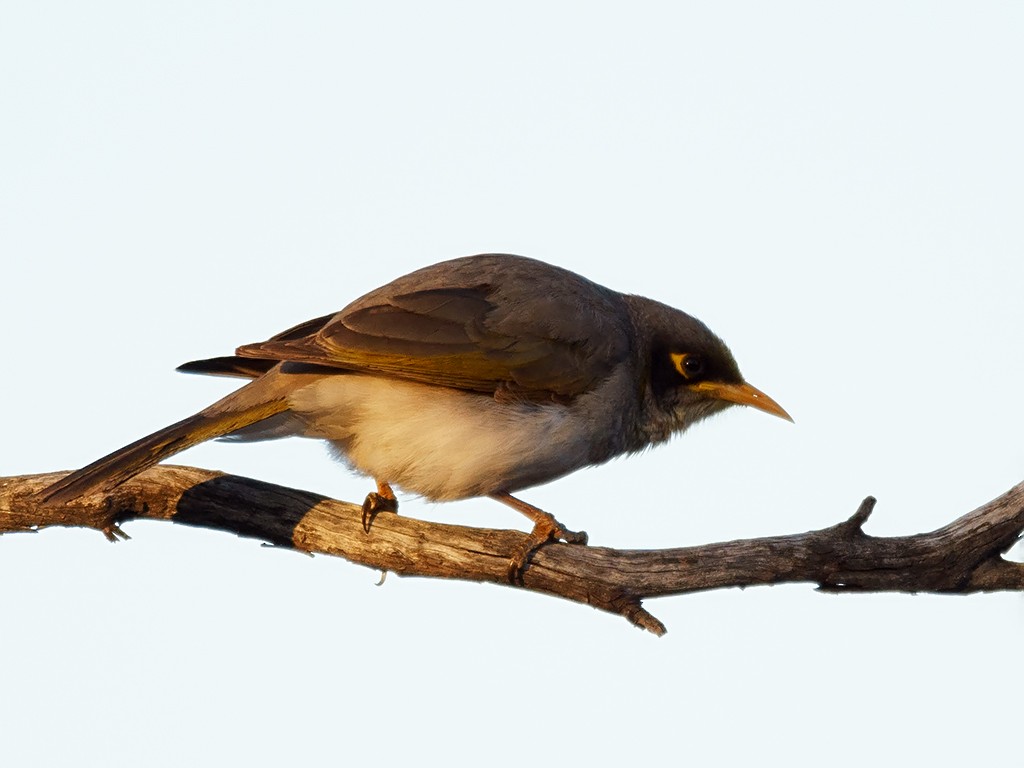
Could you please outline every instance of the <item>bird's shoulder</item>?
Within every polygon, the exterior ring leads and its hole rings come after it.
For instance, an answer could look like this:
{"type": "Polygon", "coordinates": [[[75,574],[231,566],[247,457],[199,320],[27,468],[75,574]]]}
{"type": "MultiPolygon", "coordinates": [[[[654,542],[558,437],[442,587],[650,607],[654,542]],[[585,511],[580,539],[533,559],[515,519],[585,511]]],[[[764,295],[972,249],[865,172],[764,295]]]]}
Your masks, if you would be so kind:
{"type": "Polygon", "coordinates": [[[239,355],[334,366],[497,394],[515,392],[528,399],[570,399],[590,389],[630,353],[632,328],[623,296],[568,270],[533,259],[505,254],[487,254],[442,262],[405,275],[362,296],[336,314],[304,323],[261,343],[238,348],[239,355]]]}

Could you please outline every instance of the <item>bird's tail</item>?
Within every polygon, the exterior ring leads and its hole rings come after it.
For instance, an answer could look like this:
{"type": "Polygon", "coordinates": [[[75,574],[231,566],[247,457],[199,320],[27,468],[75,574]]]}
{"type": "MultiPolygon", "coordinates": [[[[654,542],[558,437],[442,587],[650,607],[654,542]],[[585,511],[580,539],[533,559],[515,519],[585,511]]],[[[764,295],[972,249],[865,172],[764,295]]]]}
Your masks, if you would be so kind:
{"type": "Polygon", "coordinates": [[[246,391],[259,386],[261,382],[253,382],[199,413],[150,434],[64,477],[44,490],[39,497],[45,503],[65,503],[89,494],[109,491],[144,470],[168,457],[207,440],[226,435],[287,410],[287,400],[283,393],[277,392],[270,398],[246,396],[246,391]]]}

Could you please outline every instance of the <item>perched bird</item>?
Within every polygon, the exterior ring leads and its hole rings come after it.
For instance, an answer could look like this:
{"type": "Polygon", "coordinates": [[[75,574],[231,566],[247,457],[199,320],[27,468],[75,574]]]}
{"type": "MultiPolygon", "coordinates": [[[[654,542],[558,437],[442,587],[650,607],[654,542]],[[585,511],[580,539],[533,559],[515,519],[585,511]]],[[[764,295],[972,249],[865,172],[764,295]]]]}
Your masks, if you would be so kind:
{"type": "Polygon", "coordinates": [[[247,378],[249,383],[196,414],[130,444],[61,479],[43,492],[45,501],[58,504],[93,492],[106,492],[167,457],[214,437],[253,440],[299,436],[325,439],[351,468],[376,480],[377,488],[364,502],[364,525],[380,510],[398,508],[392,486],[439,501],[488,495],[524,513],[535,523],[528,548],[513,560],[512,572],[522,567],[531,550],[553,538],[585,543],[585,534],[569,531],[549,514],[514,497],[512,493],[656,444],[733,404],[749,405],[782,418],[791,418],[774,400],[745,382],[728,347],[699,320],[656,301],[607,289],[565,269],[518,255],[486,254],[451,260],[420,269],[366,294],[337,313],[305,322],[264,342],[241,346],[234,356],[185,363],[180,371],[247,378]]]}

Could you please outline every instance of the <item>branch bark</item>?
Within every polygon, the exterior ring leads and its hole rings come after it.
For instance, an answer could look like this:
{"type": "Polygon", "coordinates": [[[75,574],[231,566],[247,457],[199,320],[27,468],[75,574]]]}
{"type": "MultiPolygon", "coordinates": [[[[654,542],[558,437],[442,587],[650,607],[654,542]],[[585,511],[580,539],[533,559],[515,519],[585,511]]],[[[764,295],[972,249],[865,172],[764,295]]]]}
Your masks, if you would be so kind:
{"type": "Polygon", "coordinates": [[[97,528],[111,538],[124,537],[119,524],[136,518],[158,519],[230,532],[307,552],[340,556],[355,563],[398,574],[496,583],[562,597],[624,616],[635,625],[661,635],[666,628],[641,605],[646,598],[728,587],[809,581],[825,591],[877,591],[964,593],[1024,589],[1024,566],[1001,557],[1024,532],[1024,482],[977,509],[930,533],[898,537],[872,537],[862,531],[876,501],[869,496],[851,518],[830,527],[805,533],[660,550],[626,550],[552,543],[535,552],[518,585],[507,584],[509,559],[525,545],[526,534],[517,531],[475,528],[427,522],[389,513],[378,514],[368,534],[363,528],[361,506],[302,491],[197,468],[164,465],[148,470],[105,497],[83,498],[60,508],[39,504],[34,495],[65,474],[56,473],[0,478],[0,533],[66,526],[97,528]]]}

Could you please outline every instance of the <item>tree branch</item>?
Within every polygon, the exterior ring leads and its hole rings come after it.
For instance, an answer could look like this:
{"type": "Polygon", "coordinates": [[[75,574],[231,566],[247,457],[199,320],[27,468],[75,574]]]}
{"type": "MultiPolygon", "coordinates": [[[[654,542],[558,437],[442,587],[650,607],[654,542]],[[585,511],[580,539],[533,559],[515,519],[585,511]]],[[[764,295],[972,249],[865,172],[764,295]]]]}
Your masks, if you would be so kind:
{"type": "MultiPolygon", "coordinates": [[[[1024,532],[1024,486],[1022,482],[1000,497],[933,532],[904,537],[872,537],[862,531],[876,500],[867,497],[851,518],[827,528],[806,533],[661,550],[625,550],[552,543],[535,552],[523,574],[521,588],[558,596],[622,615],[637,626],[662,635],[666,628],[641,606],[643,599],[725,587],[808,581],[827,591],[969,592],[1024,589],[1024,566],[1001,557],[1024,532]]],[[[0,478],[0,533],[64,526],[97,528],[113,539],[122,535],[119,524],[140,517],[228,531],[306,552],[335,555],[372,568],[407,575],[507,584],[508,563],[525,542],[525,533],[431,523],[389,513],[378,514],[368,534],[363,528],[361,506],[250,479],[194,468],[163,465],[144,472],[105,497],[84,498],[62,507],[39,504],[34,495],[65,473],[0,478]]]]}

